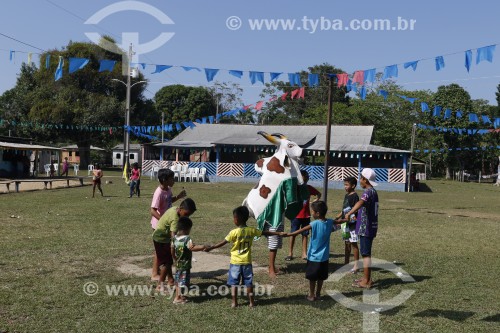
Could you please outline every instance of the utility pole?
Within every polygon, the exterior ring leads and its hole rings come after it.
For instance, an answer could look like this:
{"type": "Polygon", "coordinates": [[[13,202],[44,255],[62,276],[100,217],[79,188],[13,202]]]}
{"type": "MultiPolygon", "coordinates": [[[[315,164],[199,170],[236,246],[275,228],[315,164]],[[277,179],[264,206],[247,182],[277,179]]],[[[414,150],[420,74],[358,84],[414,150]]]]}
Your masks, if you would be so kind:
{"type": "MultiPolygon", "coordinates": [[[[161,127],[161,141],[163,144],[164,140],[164,112],[162,112],[161,127]]],[[[164,149],[162,145],[160,152],[160,159],[162,162],[163,158],[164,149]]]]}
{"type": "Polygon", "coordinates": [[[407,192],[410,192],[411,188],[411,175],[412,163],[414,146],[415,140],[416,130],[416,126],[415,122],[412,126],[411,142],[410,155],[409,169],[408,176],[407,181],[408,179],[408,188],[407,192]]]}
{"type": "Polygon", "coordinates": [[[333,102],[333,81],[331,75],[328,76],[329,80],[328,102],[328,106],[327,125],[326,132],[325,155],[324,170],[323,189],[323,193],[322,197],[324,202],[327,203],[328,187],[328,171],[330,151],[331,131],[332,114],[333,102]]]}
{"type": "Polygon", "coordinates": [[[130,44],[129,49],[127,63],[127,81],[126,88],[127,86],[126,93],[126,129],[125,133],[124,154],[124,167],[129,168],[129,155],[130,135],[129,131],[130,123],[130,116],[131,82],[131,72],[130,74],[131,68],[130,63],[133,55],[132,44],[130,44]]]}

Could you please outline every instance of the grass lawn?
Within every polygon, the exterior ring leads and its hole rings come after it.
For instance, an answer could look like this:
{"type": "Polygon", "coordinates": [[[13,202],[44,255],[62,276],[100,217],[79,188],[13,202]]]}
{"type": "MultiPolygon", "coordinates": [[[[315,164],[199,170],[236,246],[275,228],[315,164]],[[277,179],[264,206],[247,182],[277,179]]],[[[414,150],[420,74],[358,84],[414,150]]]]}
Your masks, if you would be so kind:
{"type": "MultiPolygon", "coordinates": [[[[151,285],[150,279],[118,272],[117,267],[130,256],[151,256],[152,248],[149,206],[157,182],[145,177],[142,181],[142,197],[129,199],[128,190],[117,173],[107,172],[104,180],[113,180],[113,184],[103,185],[105,197],[91,198],[91,186],[0,195],[0,332],[232,332],[362,332],[362,314],[344,307],[325,294],[322,300],[312,303],[305,300],[308,285],[303,272],[305,264],[301,259],[285,262],[286,250],[278,251],[278,266],[287,273],[272,281],[265,272],[256,272],[255,283],[274,286],[271,295],[256,297],[258,307],[249,310],[246,298],[240,298],[240,308],[230,309],[230,296],[196,296],[186,305],[174,305],[166,296],[109,296],[106,292],[106,285],[151,285]],[[88,297],[83,291],[84,283],[93,282],[99,286],[99,293],[88,297]]],[[[380,315],[380,332],[492,332],[500,330],[500,297],[496,282],[500,271],[498,246],[500,225],[500,188],[489,185],[434,180],[425,182],[433,192],[421,193],[380,192],[379,234],[374,242],[373,257],[396,263],[416,280],[407,284],[388,271],[376,270],[373,277],[377,283],[381,301],[390,300],[404,290],[415,290],[414,294],[403,304],[380,315]]],[[[192,217],[194,224],[191,237],[198,243],[212,244],[223,239],[229,230],[233,228],[231,210],[242,202],[253,184],[210,183],[178,184],[173,188],[176,194],[184,185],[189,196],[197,202],[198,210],[192,217]]],[[[345,277],[339,282],[326,282],[324,290],[338,289],[353,300],[362,301],[362,291],[351,286],[352,278],[345,277]]],[[[331,273],[343,264],[343,244],[337,231],[332,236],[330,266],[331,273]]],[[[224,286],[226,275],[208,278],[193,278],[192,282],[204,290],[210,285],[224,286]]],[[[264,267],[267,262],[267,250],[263,239],[254,243],[254,260],[264,267]]],[[[344,192],[331,190],[328,195],[330,212],[340,210],[344,192]]],[[[225,256],[229,265],[229,245],[216,251],[225,256]]],[[[138,263],[144,268],[150,268],[151,260],[147,258],[138,263]]],[[[298,244],[295,255],[300,255],[300,238],[298,244]]]]}

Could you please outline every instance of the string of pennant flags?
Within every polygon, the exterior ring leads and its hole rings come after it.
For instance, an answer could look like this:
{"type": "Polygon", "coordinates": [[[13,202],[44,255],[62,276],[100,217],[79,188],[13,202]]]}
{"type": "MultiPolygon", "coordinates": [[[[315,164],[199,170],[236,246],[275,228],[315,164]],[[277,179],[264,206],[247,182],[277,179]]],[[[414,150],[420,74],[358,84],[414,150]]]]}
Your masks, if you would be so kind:
{"type": "Polygon", "coordinates": [[[453,133],[461,135],[473,135],[478,134],[482,135],[492,133],[500,133],[500,129],[479,129],[457,128],[452,128],[437,126],[432,126],[421,124],[416,124],[417,127],[424,130],[430,130],[435,131],[442,132],[446,133],[447,132],[453,133]]]}
{"type": "MultiPolygon", "coordinates": [[[[395,64],[383,67],[364,70],[357,70],[353,73],[329,74],[328,75],[337,79],[337,87],[344,87],[352,86],[359,87],[361,95],[363,96],[366,84],[375,82],[377,69],[383,70],[382,79],[397,78],[399,74],[399,66],[416,71],[420,62],[433,58],[426,58],[407,62],[400,64],[395,64]]],[[[224,71],[233,76],[240,79],[247,76],[252,85],[258,82],[265,84],[265,74],[269,74],[269,82],[274,82],[285,72],[275,71],[270,72],[258,71],[246,71],[234,69],[206,68],[202,68],[193,66],[139,63],[132,63],[133,66],[140,67],[144,70],[148,67],[154,66],[154,70],[150,74],[158,74],[171,68],[181,68],[187,72],[204,72],[207,82],[212,82],[219,72],[224,71]]],[[[497,44],[494,44],[486,46],[462,51],[464,54],[464,65],[468,73],[473,65],[473,50],[476,50],[475,64],[477,65],[484,61],[493,62],[494,54],[497,44]]],[[[68,72],[72,73],[82,69],[89,63],[90,59],[71,57],[67,59],[69,63],[68,72]]],[[[104,59],[99,61],[99,72],[108,71],[112,71],[117,61],[104,59]]],[[[291,86],[295,86],[302,87],[300,73],[286,73],[291,86]]],[[[314,87],[320,85],[320,79],[319,74],[313,73],[309,73],[307,82],[309,86],[314,87]]],[[[59,55],[59,60],[55,75],[55,81],[59,80],[63,75],[64,58],[59,55]]],[[[436,71],[441,71],[445,66],[445,57],[441,55],[434,57],[435,67],[436,71]]],[[[10,50],[10,61],[15,61],[16,52],[27,53],[22,51],[10,50]]],[[[46,54],[45,61],[45,67],[49,70],[51,54],[46,54]]],[[[39,54],[41,53],[28,52],[28,64],[32,63],[33,54],[39,54]]],[[[457,54],[458,52],[450,54],[457,54]]]]}
{"type": "Polygon", "coordinates": [[[493,150],[500,149],[500,146],[485,146],[481,147],[474,147],[454,148],[450,148],[430,149],[419,149],[415,150],[415,153],[442,153],[452,151],[480,151],[493,150]]]}

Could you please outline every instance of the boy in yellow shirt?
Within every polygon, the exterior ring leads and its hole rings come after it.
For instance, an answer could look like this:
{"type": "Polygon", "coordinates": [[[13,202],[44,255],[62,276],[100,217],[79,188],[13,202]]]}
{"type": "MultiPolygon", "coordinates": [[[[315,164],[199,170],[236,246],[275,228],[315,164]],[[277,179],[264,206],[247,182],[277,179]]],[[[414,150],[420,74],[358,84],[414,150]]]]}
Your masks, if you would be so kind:
{"type": "Polygon", "coordinates": [[[288,236],[285,232],[261,231],[252,227],[248,227],[246,223],[249,217],[249,212],[248,208],[244,206],[240,206],[233,210],[233,222],[237,227],[229,232],[224,241],[204,249],[207,252],[223,246],[228,243],[232,243],[231,252],[230,269],[229,267],[227,284],[231,286],[232,304],[233,308],[238,306],[237,299],[237,287],[242,279],[247,289],[247,293],[249,298],[249,306],[254,308],[253,283],[253,273],[251,253],[251,248],[254,237],[260,237],[261,235],[288,236]]]}

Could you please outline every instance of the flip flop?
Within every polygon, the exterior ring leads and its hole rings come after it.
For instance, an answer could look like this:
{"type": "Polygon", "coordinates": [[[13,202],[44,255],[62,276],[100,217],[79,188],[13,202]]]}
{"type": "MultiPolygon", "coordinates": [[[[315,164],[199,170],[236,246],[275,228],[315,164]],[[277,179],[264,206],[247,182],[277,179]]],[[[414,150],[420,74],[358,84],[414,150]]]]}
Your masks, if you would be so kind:
{"type": "Polygon", "coordinates": [[[291,261],[295,258],[292,256],[287,256],[285,259],[285,261],[291,261]]]}
{"type": "Polygon", "coordinates": [[[369,285],[363,286],[358,283],[354,283],[353,282],[352,287],[355,287],[363,289],[369,289],[373,286],[369,285]]]}
{"type": "Polygon", "coordinates": [[[179,304],[183,304],[187,303],[187,300],[174,300],[173,303],[174,304],[178,305],[179,304]]]}

